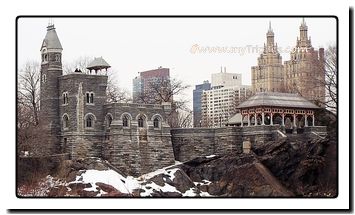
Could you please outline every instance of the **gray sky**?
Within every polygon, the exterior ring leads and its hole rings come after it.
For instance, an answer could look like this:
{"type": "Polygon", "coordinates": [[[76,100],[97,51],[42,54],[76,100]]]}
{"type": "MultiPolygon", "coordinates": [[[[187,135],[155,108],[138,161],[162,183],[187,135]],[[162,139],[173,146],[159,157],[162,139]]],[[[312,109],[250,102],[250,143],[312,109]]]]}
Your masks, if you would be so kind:
{"type": "MultiPolygon", "coordinates": [[[[270,20],[275,34],[275,39],[281,52],[283,61],[289,60],[289,51],[296,43],[302,18],[53,18],[55,27],[63,48],[63,63],[69,63],[82,56],[96,57],[101,56],[111,65],[116,74],[120,86],[132,92],[132,80],[138,72],[153,69],[161,66],[169,68],[171,76],[182,80],[193,87],[185,94],[192,99],[192,90],[195,85],[200,83],[204,80],[209,80],[212,73],[220,72],[220,66],[227,67],[227,72],[241,73],[243,84],[251,84],[250,67],[256,65],[259,53],[255,50],[261,49],[266,41],[266,34],[270,20]],[[204,54],[201,50],[207,47],[211,48],[204,54]],[[223,47],[227,47],[228,53],[224,52],[223,47]],[[217,48],[213,52],[212,48],[217,48]]],[[[19,68],[28,60],[35,60],[40,61],[40,48],[42,41],[45,36],[49,18],[21,18],[18,22],[18,52],[19,68]]],[[[336,20],[332,18],[305,18],[308,26],[308,33],[311,37],[313,48],[325,47],[336,42],[336,20]]]]}

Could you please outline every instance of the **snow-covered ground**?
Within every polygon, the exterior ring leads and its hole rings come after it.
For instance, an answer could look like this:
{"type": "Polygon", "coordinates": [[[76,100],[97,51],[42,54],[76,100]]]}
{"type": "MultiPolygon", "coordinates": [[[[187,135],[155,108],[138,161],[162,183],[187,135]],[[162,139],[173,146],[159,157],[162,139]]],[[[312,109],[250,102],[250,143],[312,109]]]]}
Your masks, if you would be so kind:
{"type": "MultiPolygon", "coordinates": [[[[170,192],[179,193],[183,196],[191,197],[196,196],[211,196],[206,192],[198,191],[197,187],[192,187],[184,193],[179,192],[176,188],[165,182],[163,186],[161,186],[149,180],[155,176],[160,174],[164,175],[163,181],[166,181],[166,177],[173,181],[175,177],[175,173],[180,169],[173,167],[176,165],[181,163],[176,163],[175,165],[169,166],[141,176],[137,178],[130,176],[125,177],[113,170],[81,170],[74,181],[68,182],[63,182],[59,180],[54,180],[53,176],[48,176],[41,182],[39,184],[40,189],[29,193],[28,191],[18,189],[20,195],[25,196],[46,196],[50,188],[61,186],[66,186],[69,192],[70,190],[69,185],[78,183],[89,184],[92,186],[88,188],[84,188],[85,191],[92,191],[96,192],[100,190],[97,196],[108,194],[97,187],[96,183],[99,182],[110,185],[122,193],[127,194],[131,194],[135,190],[139,189],[144,190],[139,194],[143,197],[150,196],[155,192],[170,192]]],[[[195,185],[209,185],[211,182],[205,180],[202,182],[194,182],[195,185]]]]}

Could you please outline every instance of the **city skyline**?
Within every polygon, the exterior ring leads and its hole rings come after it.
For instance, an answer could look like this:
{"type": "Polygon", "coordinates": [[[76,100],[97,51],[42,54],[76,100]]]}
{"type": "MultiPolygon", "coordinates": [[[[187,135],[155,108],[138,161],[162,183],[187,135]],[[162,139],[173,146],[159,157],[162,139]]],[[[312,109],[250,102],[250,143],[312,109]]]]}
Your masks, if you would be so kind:
{"type": "MultiPolygon", "coordinates": [[[[266,34],[270,21],[275,34],[275,41],[278,45],[283,61],[289,60],[290,51],[296,44],[296,40],[299,35],[299,27],[303,18],[237,18],[122,18],[57,18],[53,19],[58,34],[61,39],[63,49],[63,64],[69,63],[82,56],[98,57],[102,56],[111,66],[117,77],[119,86],[132,93],[132,80],[139,72],[157,68],[161,66],[171,69],[171,77],[180,79],[192,87],[184,93],[192,101],[192,90],[196,84],[200,84],[205,80],[210,80],[211,74],[220,72],[220,66],[226,67],[228,72],[242,74],[242,84],[251,85],[251,66],[255,65],[266,40],[266,34]]],[[[18,23],[18,43],[19,47],[18,58],[18,65],[19,69],[28,60],[40,61],[39,45],[43,37],[43,30],[48,24],[48,18],[19,18],[18,23]]],[[[305,17],[306,22],[309,28],[309,35],[312,39],[312,45],[316,48],[325,47],[336,42],[336,23],[334,18],[315,18],[305,17]]]]}

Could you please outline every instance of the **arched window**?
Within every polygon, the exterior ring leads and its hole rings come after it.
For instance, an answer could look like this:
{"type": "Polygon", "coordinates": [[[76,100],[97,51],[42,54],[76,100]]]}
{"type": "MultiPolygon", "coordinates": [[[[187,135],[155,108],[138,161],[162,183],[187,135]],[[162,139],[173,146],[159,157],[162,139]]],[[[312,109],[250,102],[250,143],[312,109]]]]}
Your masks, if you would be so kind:
{"type": "Polygon", "coordinates": [[[132,117],[130,113],[126,112],[122,114],[120,118],[122,121],[123,128],[130,128],[131,124],[132,117]]]}
{"type": "Polygon", "coordinates": [[[60,54],[56,54],[55,56],[55,60],[56,62],[60,62],[60,54]]]}
{"type": "Polygon", "coordinates": [[[68,104],[68,92],[64,92],[63,95],[63,104],[68,104]]]}
{"type": "Polygon", "coordinates": [[[129,120],[127,115],[124,115],[122,120],[123,122],[123,127],[129,127],[129,120]]]}
{"type": "Polygon", "coordinates": [[[140,116],[138,119],[138,127],[142,127],[140,128],[144,127],[144,120],[143,116],[140,116]]]}
{"type": "Polygon", "coordinates": [[[88,128],[92,128],[94,127],[95,119],[96,119],[94,115],[92,114],[87,114],[85,118],[85,127],[88,128]]]}
{"type": "Polygon", "coordinates": [[[154,128],[160,128],[160,121],[157,116],[155,119],[154,117],[153,124],[154,128]]]}
{"type": "Polygon", "coordinates": [[[69,118],[67,114],[64,114],[62,119],[63,129],[68,129],[69,125],[69,118]]]}
{"type": "Polygon", "coordinates": [[[111,114],[107,114],[106,117],[106,124],[107,128],[110,128],[111,124],[113,119],[111,114]]]}
{"type": "Polygon", "coordinates": [[[92,118],[93,117],[88,117],[86,121],[86,127],[90,128],[91,127],[92,127],[93,122],[91,121],[93,121],[92,118]]]}
{"type": "Polygon", "coordinates": [[[86,95],[86,103],[89,104],[93,104],[94,102],[94,93],[92,92],[87,92],[86,95]]]}

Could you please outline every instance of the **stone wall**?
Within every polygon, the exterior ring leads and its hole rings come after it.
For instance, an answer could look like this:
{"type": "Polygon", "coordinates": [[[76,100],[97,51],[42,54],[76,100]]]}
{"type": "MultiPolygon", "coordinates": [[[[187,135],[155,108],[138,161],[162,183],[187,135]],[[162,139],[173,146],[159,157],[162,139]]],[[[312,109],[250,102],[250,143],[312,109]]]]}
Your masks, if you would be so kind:
{"type": "Polygon", "coordinates": [[[94,122],[94,127],[89,130],[96,131],[102,131],[102,126],[104,122],[103,107],[106,102],[106,98],[107,76],[101,75],[90,75],[82,73],[73,73],[66,75],[59,77],[59,95],[60,99],[59,106],[59,114],[62,130],[63,132],[62,121],[63,114],[67,114],[69,118],[69,126],[67,132],[74,131],[79,131],[80,129],[78,125],[82,125],[84,120],[85,115],[89,113],[93,114],[97,118],[94,122]],[[86,104],[86,92],[94,92],[94,104],[86,104]],[[63,104],[63,92],[68,92],[68,104],[63,104]],[[82,105],[79,105],[78,99],[82,100],[82,105]],[[81,86],[80,93],[79,90],[79,86],[81,86]],[[80,120],[83,122],[78,122],[80,120]]]}
{"type": "Polygon", "coordinates": [[[83,133],[72,132],[74,133],[65,133],[65,135],[61,136],[61,141],[60,141],[62,153],[69,153],[71,159],[83,158],[90,157],[101,157],[102,151],[102,144],[104,137],[101,133],[96,133],[92,132],[83,134],[83,133]]]}
{"type": "Polygon", "coordinates": [[[223,128],[199,128],[177,129],[173,129],[171,130],[174,153],[175,159],[182,162],[187,161],[199,156],[217,155],[221,155],[229,153],[242,153],[242,128],[238,127],[225,127],[223,128]]]}
{"type": "Polygon", "coordinates": [[[231,153],[236,153],[234,154],[242,153],[244,140],[249,140],[252,144],[251,148],[255,144],[261,144],[265,141],[274,140],[278,138],[277,130],[279,126],[261,126],[239,127],[206,128],[171,129],[171,132],[175,158],[176,160],[184,162],[200,156],[217,155],[221,155],[231,153]]]}
{"type": "Polygon", "coordinates": [[[105,128],[105,140],[102,147],[102,157],[110,162],[112,165],[121,170],[128,175],[138,176],[155,170],[164,167],[171,165],[175,163],[171,139],[170,128],[166,122],[166,110],[164,106],[158,105],[126,104],[120,103],[113,103],[105,106],[105,115],[109,114],[113,116],[113,120],[111,125],[109,128],[105,128]],[[159,128],[154,128],[153,123],[153,119],[157,116],[161,117],[160,125],[159,128]],[[126,114],[129,118],[129,126],[123,128],[123,123],[122,116],[126,114]],[[137,120],[139,116],[145,116],[144,127],[138,127],[138,122],[137,120]]]}

